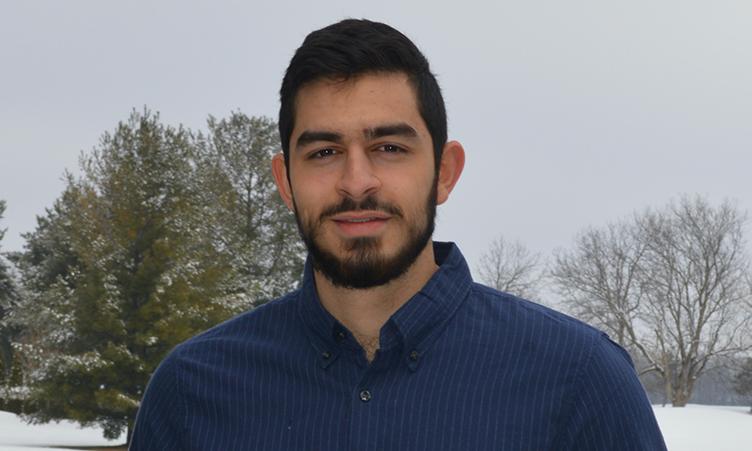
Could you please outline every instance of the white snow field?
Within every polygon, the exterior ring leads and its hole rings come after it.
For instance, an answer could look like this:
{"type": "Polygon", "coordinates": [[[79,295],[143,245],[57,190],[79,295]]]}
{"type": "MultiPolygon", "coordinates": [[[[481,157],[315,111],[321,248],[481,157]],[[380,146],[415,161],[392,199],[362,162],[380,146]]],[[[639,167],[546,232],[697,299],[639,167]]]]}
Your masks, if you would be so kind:
{"type": "MultiPolygon", "coordinates": [[[[663,432],[669,451],[749,451],[752,440],[752,417],[749,413],[749,407],[710,406],[690,405],[685,408],[678,408],[654,406],[657,418],[663,432]]],[[[83,447],[90,446],[109,446],[122,444],[124,440],[107,441],[103,437],[99,428],[79,428],[75,423],[69,422],[52,423],[45,425],[28,425],[15,415],[5,412],[0,412],[0,451],[54,451],[62,449],[49,446],[83,447]]]]}
{"type": "Polygon", "coordinates": [[[21,420],[21,418],[11,413],[0,411],[0,451],[30,451],[34,450],[57,451],[65,451],[60,448],[51,448],[51,446],[63,446],[67,447],[110,446],[125,443],[125,436],[121,440],[109,441],[103,438],[101,428],[81,428],[74,422],[64,421],[57,423],[53,422],[41,425],[30,425],[21,420]]]}
{"type": "Polygon", "coordinates": [[[669,451],[746,451],[752,449],[752,417],[749,413],[749,407],[691,405],[681,408],[654,406],[654,410],[666,442],[669,451]]]}

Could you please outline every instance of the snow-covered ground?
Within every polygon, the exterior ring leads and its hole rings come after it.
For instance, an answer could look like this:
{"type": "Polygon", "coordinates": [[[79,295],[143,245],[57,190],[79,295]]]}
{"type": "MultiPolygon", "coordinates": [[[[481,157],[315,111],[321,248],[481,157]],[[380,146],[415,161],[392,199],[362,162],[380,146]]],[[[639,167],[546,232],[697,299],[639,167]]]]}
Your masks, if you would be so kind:
{"type": "Polygon", "coordinates": [[[84,447],[93,446],[110,446],[124,443],[125,439],[112,441],[104,439],[100,428],[79,428],[76,423],[65,421],[58,423],[53,422],[45,425],[28,425],[17,416],[11,413],[0,411],[0,451],[30,451],[34,450],[57,451],[67,451],[60,448],[51,448],[51,446],[62,446],[71,447],[80,446],[84,447]]]}
{"type": "Polygon", "coordinates": [[[669,451],[744,451],[752,449],[752,417],[749,413],[748,407],[689,405],[684,408],[678,408],[654,406],[654,410],[668,447],[669,451]]]}
{"type": "MultiPolygon", "coordinates": [[[[747,407],[710,406],[690,405],[685,408],[655,407],[655,412],[670,451],[748,451],[752,438],[752,418],[747,407]]],[[[97,428],[79,429],[75,423],[65,422],[42,425],[28,425],[11,413],[0,412],[0,450],[5,451],[52,451],[61,450],[49,446],[104,446],[121,444],[124,440],[108,441],[102,438],[101,431],[97,428]]]]}

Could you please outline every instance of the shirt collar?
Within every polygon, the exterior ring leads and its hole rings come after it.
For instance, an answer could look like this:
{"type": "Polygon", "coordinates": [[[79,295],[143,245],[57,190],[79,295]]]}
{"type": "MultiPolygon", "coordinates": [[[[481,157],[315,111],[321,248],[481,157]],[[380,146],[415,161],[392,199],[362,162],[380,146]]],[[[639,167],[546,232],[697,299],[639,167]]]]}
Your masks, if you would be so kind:
{"type": "MultiPolygon", "coordinates": [[[[434,242],[434,256],[439,267],[423,288],[410,299],[392,316],[382,328],[380,339],[380,349],[388,350],[401,344],[408,364],[414,369],[420,357],[424,354],[467,296],[473,283],[468,266],[458,247],[453,243],[434,242]]],[[[298,301],[298,309],[301,321],[305,324],[313,345],[322,357],[322,367],[332,364],[343,348],[353,347],[354,341],[345,327],[324,308],[319,299],[316,291],[310,255],[305,264],[304,276],[298,301]]]]}

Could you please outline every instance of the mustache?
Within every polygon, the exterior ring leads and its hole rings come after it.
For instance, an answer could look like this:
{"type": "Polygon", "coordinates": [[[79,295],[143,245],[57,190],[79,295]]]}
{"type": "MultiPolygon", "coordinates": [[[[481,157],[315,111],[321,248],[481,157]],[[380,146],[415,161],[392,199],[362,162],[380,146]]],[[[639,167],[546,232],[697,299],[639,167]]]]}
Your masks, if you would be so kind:
{"type": "Polygon", "coordinates": [[[372,211],[381,211],[397,217],[403,217],[403,213],[401,209],[395,205],[388,203],[380,203],[374,196],[370,196],[360,201],[356,201],[348,197],[343,198],[343,200],[337,204],[328,207],[321,213],[320,218],[322,221],[326,218],[337,214],[361,211],[367,210],[372,211]]]}

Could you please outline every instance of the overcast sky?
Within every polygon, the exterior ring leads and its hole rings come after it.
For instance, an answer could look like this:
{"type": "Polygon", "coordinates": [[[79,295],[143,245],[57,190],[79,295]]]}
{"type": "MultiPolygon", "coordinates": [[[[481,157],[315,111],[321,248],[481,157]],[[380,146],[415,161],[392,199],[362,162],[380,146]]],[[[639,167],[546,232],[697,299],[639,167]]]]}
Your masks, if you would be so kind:
{"type": "Polygon", "coordinates": [[[582,227],[602,225],[649,206],[660,206],[683,193],[700,193],[716,203],[731,198],[742,210],[752,210],[752,4],[747,0],[516,1],[372,2],[206,1],[4,0],[0,5],[0,197],[9,203],[0,228],[9,228],[1,249],[19,251],[24,243],[18,234],[34,229],[35,219],[61,194],[64,169],[77,173],[77,156],[95,146],[100,135],[143,106],[159,112],[164,123],[202,129],[209,114],[222,118],[234,110],[277,118],[279,83],[291,56],[308,32],[347,17],[364,17],[389,23],[411,37],[429,58],[447,100],[450,138],[462,141],[468,154],[465,172],[449,202],[440,208],[436,239],[456,241],[474,268],[487,245],[500,234],[544,253],[569,245],[582,227]]]}

